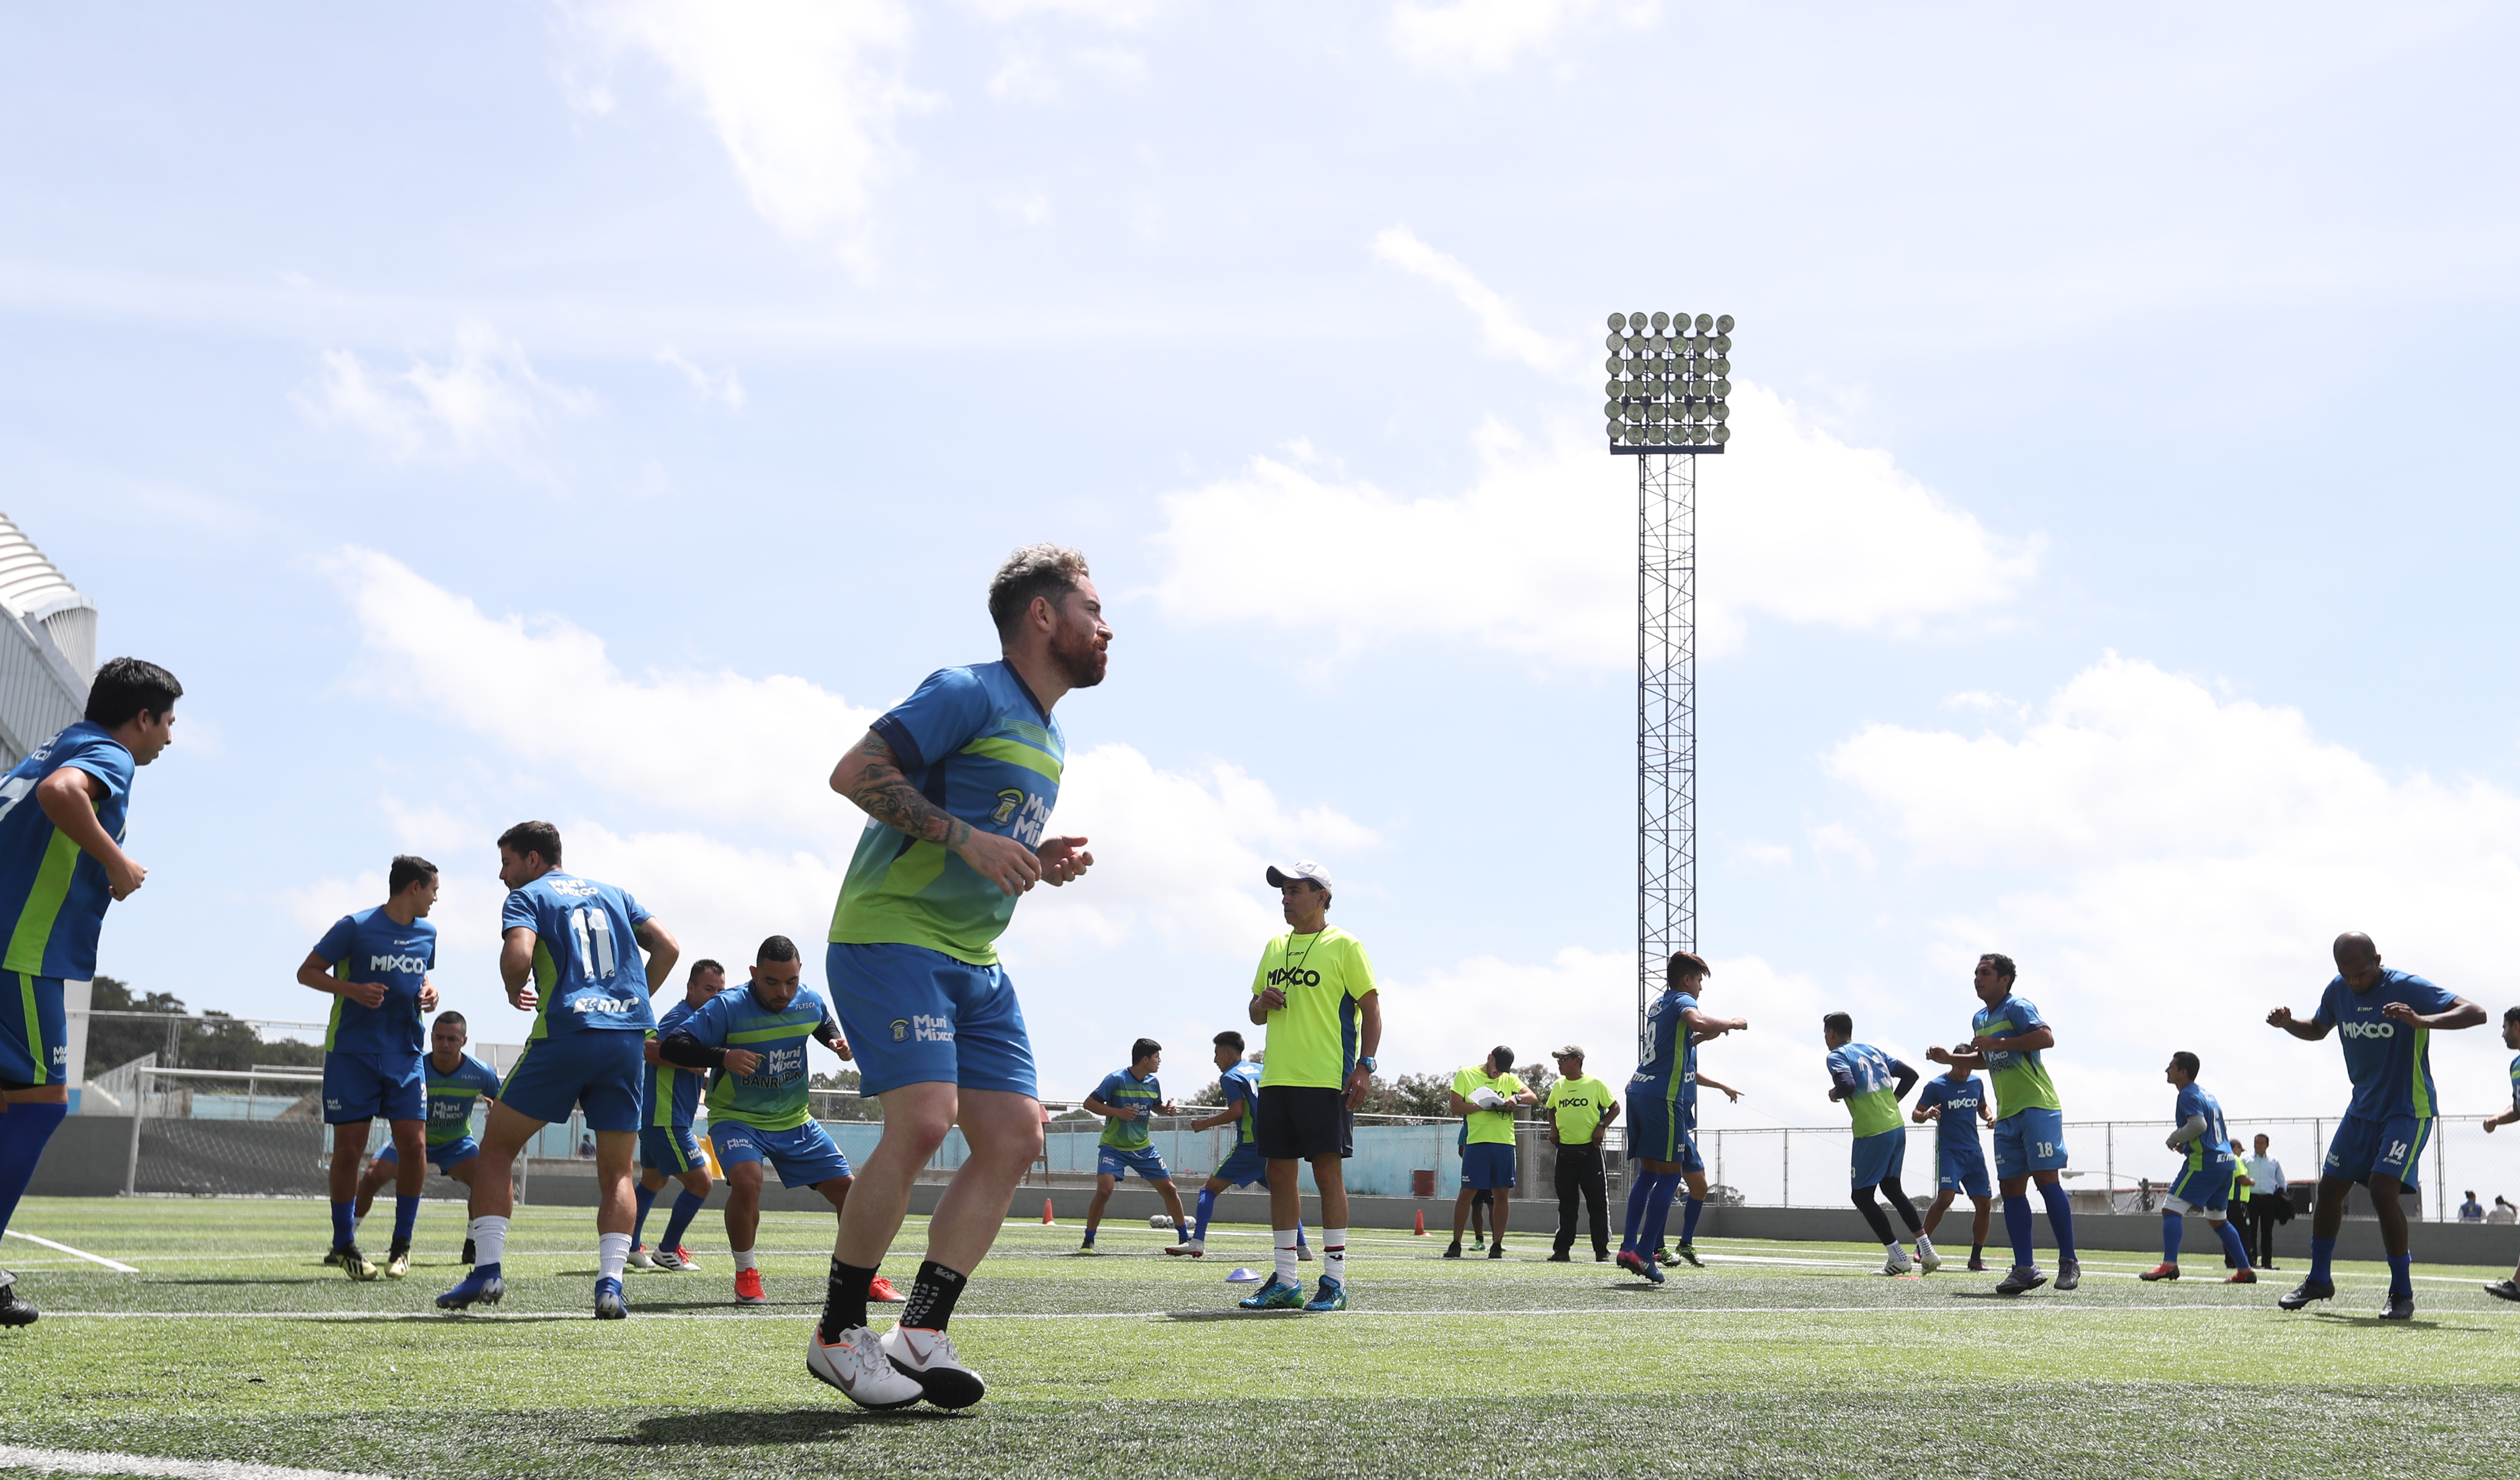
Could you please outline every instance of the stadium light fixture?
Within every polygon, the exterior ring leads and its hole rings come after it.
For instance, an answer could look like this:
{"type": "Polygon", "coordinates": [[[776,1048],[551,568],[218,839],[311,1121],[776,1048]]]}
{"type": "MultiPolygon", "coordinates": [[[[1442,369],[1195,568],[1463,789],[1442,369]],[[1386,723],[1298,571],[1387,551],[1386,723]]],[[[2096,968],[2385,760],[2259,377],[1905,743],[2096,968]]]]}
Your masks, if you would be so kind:
{"type": "Polygon", "coordinates": [[[1605,430],[1613,453],[1625,455],[1722,453],[1729,440],[1730,358],[1733,316],[1641,311],[1609,315],[1604,360],[1605,430]]]}

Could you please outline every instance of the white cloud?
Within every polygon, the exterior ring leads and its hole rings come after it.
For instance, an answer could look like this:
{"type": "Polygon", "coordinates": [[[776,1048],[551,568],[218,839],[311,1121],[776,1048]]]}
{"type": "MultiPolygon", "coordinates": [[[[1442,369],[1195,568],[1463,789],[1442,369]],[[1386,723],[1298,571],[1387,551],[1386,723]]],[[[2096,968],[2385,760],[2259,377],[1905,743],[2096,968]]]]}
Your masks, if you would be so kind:
{"type": "MultiPolygon", "coordinates": [[[[1465,494],[1402,500],[1365,481],[1339,481],[1264,457],[1242,474],[1166,498],[1158,600],[1176,617],[1327,627],[1347,648],[1418,636],[1457,637],[1546,661],[1598,667],[1634,660],[1635,474],[1633,464],[1569,428],[1540,448],[1494,422],[1477,434],[1482,472],[1465,494]]],[[[2000,537],[1897,468],[1887,453],[1846,447],[1772,392],[1744,384],[1732,395],[1734,436],[1724,458],[1702,463],[1699,501],[1699,650],[1718,654],[1741,644],[1753,613],[1854,630],[1914,631],[1930,620],[1962,617],[2006,600],[2036,569],[2038,543],[2000,537]]]]}
{"type": "MultiPolygon", "coordinates": [[[[592,0],[574,9],[575,18],[609,49],[636,49],[662,65],[716,132],[758,212],[795,241],[832,245],[861,269],[871,260],[865,225],[877,188],[908,167],[892,131],[902,117],[934,106],[936,100],[909,85],[903,68],[912,34],[912,12],[896,0],[761,0],[741,4],[712,4],[702,0],[592,0]]],[[[592,108],[611,107],[609,92],[581,90],[592,108]]]]}
{"type": "Polygon", "coordinates": [[[1481,282],[1463,263],[1425,245],[1406,225],[1395,225],[1378,233],[1372,244],[1375,257],[1401,270],[1449,291],[1478,320],[1487,348],[1550,375],[1565,374],[1573,365],[1573,344],[1552,339],[1529,326],[1510,302],[1481,282]]]}
{"type": "Polygon", "coordinates": [[[658,350],[654,357],[656,362],[676,370],[702,400],[720,403],[732,411],[742,411],[746,398],[745,388],[732,369],[713,375],[690,360],[669,345],[658,350]]]}
{"type": "MultiPolygon", "coordinates": [[[[1526,54],[1546,50],[1561,31],[1599,9],[1595,0],[1445,0],[1441,3],[1402,0],[1393,9],[1389,30],[1392,47],[1407,64],[1423,70],[1466,74],[1507,70],[1526,54]]],[[[1647,5],[1623,8],[1631,21],[1650,20],[1655,8],[1647,5]]]]}
{"type": "Polygon", "coordinates": [[[1136,28],[1154,19],[1167,8],[1168,0],[968,0],[971,7],[990,20],[1002,22],[1041,16],[1096,23],[1117,29],[1136,28]]]}
{"type": "Polygon", "coordinates": [[[1052,217],[1052,203],[1045,193],[1037,189],[1002,195],[993,202],[996,208],[1013,217],[1028,226],[1045,225],[1052,217]]]}
{"type": "MultiPolygon", "coordinates": [[[[2233,1113],[2308,1113],[2333,1108],[2344,1089],[2333,1044],[2300,1045],[2262,1024],[2276,1004],[2308,1009],[2330,973],[2328,942],[2344,929],[2371,932],[2390,962],[2481,1000],[2494,996],[2520,942],[2509,901],[2520,894],[2520,796],[2479,780],[2448,784],[2419,773],[2395,776],[2316,732],[2300,711],[2219,695],[2203,683],[2111,654],[2075,677],[2008,735],[1868,726],[1833,750],[1826,768],[1875,808],[1877,841],[1927,901],[1925,959],[1953,992],[1936,1010],[1946,1039],[1965,1020],[1967,964],[1983,950],[2004,950],[2022,964],[2022,990],[2061,1026],[2056,1067],[2069,1106],[2157,1107],[2159,1062],[2181,1046],[2205,1056],[2208,1082],[2233,1113]]],[[[2488,1029],[2435,1036],[2435,1069],[2451,1105],[2485,1105],[2499,1094],[2499,1046],[2488,1029]]]]}
{"type": "Polygon", "coordinates": [[[529,472],[541,471],[536,443],[550,418],[592,415],[598,404],[592,392],[549,382],[534,370],[520,344],[476,322],[460,328],[452,354],[442,364],[416,357],[407,371],[375,372],[351,350],[325,350],[321,381],[292,397],[313,420],[361,432],[399,462],[427,456],[500,462],[529,472]]]}

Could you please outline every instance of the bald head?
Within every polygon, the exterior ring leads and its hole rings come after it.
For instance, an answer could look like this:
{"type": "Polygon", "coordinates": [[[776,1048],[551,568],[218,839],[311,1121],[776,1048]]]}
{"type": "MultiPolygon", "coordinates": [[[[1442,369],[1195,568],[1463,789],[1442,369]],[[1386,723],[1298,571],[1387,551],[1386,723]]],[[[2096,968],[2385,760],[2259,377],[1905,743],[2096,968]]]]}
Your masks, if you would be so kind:
{"type": "Polygon", "coordinates": [[[2340,973],[2349,985],[2359,991],[2365,989],[2380,976],[2381,959],[2374,943],[2369,936],[2361,932],[2346,932],[2336,937],[2332,947],[2333,959],[2340,973]]]}

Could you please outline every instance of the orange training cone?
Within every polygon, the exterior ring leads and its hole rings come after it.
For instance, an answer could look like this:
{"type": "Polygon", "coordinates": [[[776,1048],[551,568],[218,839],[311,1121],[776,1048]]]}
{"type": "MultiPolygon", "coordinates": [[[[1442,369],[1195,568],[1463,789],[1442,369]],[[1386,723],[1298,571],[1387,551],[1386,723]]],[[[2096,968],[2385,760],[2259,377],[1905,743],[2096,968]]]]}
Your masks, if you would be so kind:
{"type": "Polygon", "coordinates": [[[1426,1233],[1422,1209],[1417,1212],[1415,1236],[1425,1236],[1426,1233]]]}
{"type": "Polygon", "coordinates": [[[1052,1199],[1046,1197],[1042,1218],[1042,1223],[1046,1226],[1054,1225],[1053,1206],[1052,1199]]]}

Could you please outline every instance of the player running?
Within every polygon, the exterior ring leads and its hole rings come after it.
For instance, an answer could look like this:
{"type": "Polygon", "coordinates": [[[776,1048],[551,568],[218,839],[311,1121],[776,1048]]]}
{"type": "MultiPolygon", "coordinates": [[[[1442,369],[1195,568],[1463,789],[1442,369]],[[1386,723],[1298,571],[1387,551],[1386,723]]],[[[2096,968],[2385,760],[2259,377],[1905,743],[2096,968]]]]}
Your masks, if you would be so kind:
{"type": "Polygon", "coordinates": [[[647,1061],[642,1096],[642,1125],[639,1135],[642,1177],[636,1193],[631,1265],[687,1274],[698,1268],[681,1240],[714,1187],[709,1168],[693,1132],[705,1073],[663,1061],[658,1044],[725,989],[725,973],[721,963],[703,958],[690,967],[684,997],[660,1014],[644,1050],[647,1061]],[[650,1253],[640,1239],[654,1199],[671,1179],[682,1183],[658,1247],[650,1253]]]}
{"type": "Polygon", "coordinates": [[[1152,1146],[1148,1122],[1154,1115],[1173,1115],[1178,1106],[1163,1100],[1156,1071],[1160,1067],[1161,1046],[1152,1039],[1135,1040],[1130,1067],[1109,1074],[1084,1102],[1085,1109],[1107,1119],[1098,1149],[1098,1186],[1089,1207],[1080,1254],[1096,1255],[1095,1234],[1109,1199],[1122,1177],[1132,1170],[1157,1189],[1174,1221],[1177,1244],[1186,1245],[1190,1236],[1185,1213],[1169,1171],[1152,1146]]]}
{"type": "Polygon", "coordinates": [[[2411,1320],[2414,1312],[2408,1221],[2401,1192],[2417,1188],[2420,1156],[2430,1138],[2438,1104],[2428,1059],[2429,1033],[2466,1028],[2486,1021],[2485,1009],[2411,973],[2386,967],[2368,935],[2351,931],[2336,938],[2331,951],[2338,972],[2327,985],[2313,1018],[2300,1022],[2287,1006],[2271,1010],[2266,1021],[2299,1039],[2316,1042],[2337,1029],[2353,1094],[2328,1148],[2315,1201],[2311,1268],[2302,1283],[2276,1303],[2291,1311],[2334,1295],[2330,1265],[2351,1184],[2365,1183],[2380,1225],[2391,1281],[2381,1320],[2411,1320]]]}
{"type": "MultiPolygon", "coordinates": [[[[1639,1063],[1627,1088],[1628,1155],[1634,1169],[1618,1266],[1658,1285],[1666,1280],[1652,1253],[1661,1247],[1670,1208],[1685,1178],[1689,1192],[1678,1253],[1693,1266],[1700,1264],[1692,1242],[1707,1192],[1704,1163],[1694,1141],[1698,1085],[1697,1049],[1706,1041],[1749,1027],[1746,1018],[1719,1019],[1701,1010],[1698,1000],[1711,967],[1695,953],[1680,952],[1666,962],[1666,988],[1647,1009],[1639,1040],[1639,1063]]],[[[1738,1092],[1709,1079],[1701,1082],[1738,1099],[1738,1092]]]]}
{"type": "MultiPolygon", "coordinates": [[[[1192,1120],[1191,1130],[1204,1131],[1231,1123],[1236,1127],[1236,1144],[1202,1187],[1196,1201],[1194,1230],[1189,1239],[1164,1249],[1167,1255],[1200,1258],[1219,1192],[1256,1182],[1266,1190],[1268,1184],[1267,1168],[1259,1153],[1256,1138],[1256,1118],[1260,1066],[1244,1060],[1245,1039],[1238,1031],[1228,1029],[1213,1039],[1223,1108],[1217,1114],[1192,1120]]],[[[1313,1258],[1299,1220],[1297,1230],[1299,1262],[1310,1262],[1313,1258]]]]}
{"type": "Polygon", "coordinates": [[[2179,1090],[2174,1115],[2177,1127],[2165,1141],[2171,1150],[2184,1149],[2184,1163],[2169,1188],[2164,1206],[2164,1263],[2137,1277],[2148,1282],[2181,1278],[2179,1260],[2187,1211],[2202,1211],[2216,1231],[2225,1252],[2235,1264],[2227,1283],[2256,1283],[2245,1241],[2227,1219],[2238,1165],[2218,1100],[2195,1083],[2202,1062],[2191,1051],[2174,1053],[2165,1070],[2166,1081],[2179,1090]]]}
{"type": "MultiPolygon", "coordinates": [[[[1936,1122],[1937,1194],[1923,1216],[1923,1243],[1927,1243],[1958,1194],[1966,1193],[1973,1201],[1972,1248],[1966,1269],[1984,1273],[1983,1249],[1988,1237],[1993,1199],[1978,1131],[1981,1118],[1991,1127],[1995,1119],[1982,1083],[1964,1066],[1956,1066],[1926,1083],[1911,1115],[1916,1123],[1936,1122]]],[[[1939,1257],[1927,1270],[1939,1267],[1939,1257]]]]}
{"type": "MultiPolygon", "coordinates": [[[[142,888],[148,871],[120,848],[136,768],[150,764],[170,744],[173,707],[183,688],[165,669],[139,659],[118,656],[98,668],[81,718],[33,750],[0,782],[0,928],[7,943],[0,961],[0,1233],[5,1231],[50,1138],[68,1115],[68,1058],[65,982],[94,978],[101,923],[107,907],[142,888]]],[[[16,1276],[0,1269],[0,1327],[31,1324],[40,1313],[16,1290],[16,1276]]]]}
{"type": "MultiPolygon", "coordinates": [[[[423,1086],[426,1099],[426,1134],[423,1178],[430,1165],[470,1188],[479,1148],[470,1130],[474,1099],[487,1097],[494,1103],[501,1084],[495,1069],[465,1052],[469,1039],[468,1023],[460,1011],[439,1012],[430,1029],[431,1050],[423,1061],[423,1086]]],[[[358,1186],[353,1212],[356,1220],[365,1219],[379,1190],[390,1180],[407,1186],[397,1146],[389,1142],[370,1163],[358,1186]]],[[[390,1258],[384,1274],[397,1278],[408,1273],[407,1252],[390,1258]]],[[[473,1261],[472,1243],[468,1237],[461,1260],[467,1265],[473,1261]]]]}
{"type": "Polygon", "coordinates": [[[634,1170],[646,1034],[652,1026],[649,982],[669,974],[680,954],[675,937],[625,890],[563,872],[560,832],[550,822],[527,822],[511,827],[498,840],[501,879],[511,890],[503,908],[500,969],[511,1006],[535,1014],[527,1043],[489,1111],[470,1199],[470,1233],[479,1260],[471,1276],[435,1300],[441,1310],[497,1302],[504,1292],[502,1260],[514,1201],[513,1163],[530,1137],[579,1106],[596,1144],[599,1247],[594,1312],[598,1319],[621,1319],[629,1313],[620,1283],[632,1239],[634,1170]]]}
{"type": "Polygon", "coordinates": [[[830,784],[874,820],[860,838],[834,911],[826,977],[841,1023],[860,1057],[862,1091],[883,1104],[882,1134],[840,1219],[824,1313],[808,1343],[808,1370],[865,1408],[968,1407],[986,1393],[982,1377],[960,1363],[946,1329],[961,1290],[1001,1231],[1013,1189],[1041,1152],[1043,1119],[1027,1029],[995,946],[1023,891],[1079,878],[1094,861],[1081,836],[1045,836],[1063,767],[1064,738],[1051,711],[1067,693],[1102,682],[1111,635],[1082,554],[1038,544],[1015,551],[990,581],[988,607],[1002,645],[1002,660],[937,671],[876,724],[835,768],[830,784]],[[912,1183],[958,1123],[970,1150],[929,1220],[927,1252],[901,1322],[879,1338],[867,1326],[869,1289],[907,1211],[912,1183]]]}
{"type": "Polygon", "coordinates": [[[730,1188],[724,1219],[734,1260],[737,1304],[768,1304],[755,1258],[765,1162],[777,1171],[784,1188],[811,1187],[841,1214],[853,1180],[847,1160],[811,1113],[806,1042],[816,1040],[846,1061],[854,1056],[822,994],[801,983],[801,953],[788,937],[774,934],[761,943],[746,985],[722,993],[698,1008],[657,1043],[661,1060],[679,1067],[711,1071],[707,1095],[711,1143],[730,1188]]]}
{"type": "Polygon", "coordinates": [[[1850,1014],[1831,1011],[1822,1020],[1831,1099],[1845,1101],[1852,1119],[1851,1199],[1886,1251],[1885,1276],[1905,1276],[1919,1262],[1929,1274],[1943,1262],[1921,1231],[1917,1216],[1900,1182],[1907,1134],[1897,1106],[1920,1077],[1913,1068],[1872,1047],[1854,1041],[1850,1014]],[[1887,1195],[1917,1243],[1915,1260],[1912,1264],[1875,1199],[1875,1190],[1887,1195]]]}
{"type": "Polygon", "coordinates": [[[398,1279],[408,1273],[413,1231],[428,1171],[423,1015],[437,1007],[437,993],[427,977],[434,963],[435,925],[427,919],[439,894],[438,870],[417,855],[398,855],[391,862],[386,903],[340,918],[324,935],[297,968],[299,984],[334,997],[325,1042],[322,1094],[326,1123],[334,1130],[329,1173],[333,1240],[326,1264],[338,1264],[353,1280],[375,1280],[381,1271],[356,1247],[357,1194],[373,1118],[388,1121],[398,1180],[393,1231],[384,1273],[398,1279]]]}
{"type": "Polygon", "coordinates": [[[2014,994],[2016,969],[2010,957],[1990,952],[1979,959],[1974,971],[1973,988],[1984,1006],[1974,1014],[1970,1044],[1953,1051],[1930,1047],[1926,1056],[1935,1063],[1986,1070],[1999,1103],[1994,1136],[1996,1165],[2015,1262],[1996,1291],[2009,1295],[2023,1293],[2048,1281],[2036,1265],[2027,1188],[2037,1183],[2059,1252],[2055,1289],[2076,1290],[2080,1278],[2069,1197],[2057,1179],[2069,1160],[2062,1135],[2061,1103],[2041,1058],[2054,1043],[2055,1035],[2032,1004],[2014,994]]]}
{"type": "Polygon", "coordinates": [[[1250,1310],[1300,1308],[1314,1313],[1346,1310],[1345,1264],[1349,1210],[1342,1161],[1353,1152],[1353,1111],[1368,1090],[1382,1031],[1380,1004],[1368,954],[1357,938],[1326,922],[1333,888],[1328,870],[1306,860],[1286,870],[1269,867],[1266,881],[1281,891],[1282,915],[1290,928],[1264,947],[1247,1011],[1250,1022],[1268,1028],[1256,1119],[1257,1142],[1268,1170],[1275,1258],[1271,1277],[1239,1307],[1250,1310]],[[1301,1201],[1298,1162],[1310,1162],[1321,1200],[1324,1234],[1321,1277],[1313,1299],[1305,1300],[1297,1274],[1301,1201]]]}
{"type": "MultiPolygon", "coordinates": [[[[2482,1124],[2489,1135],[2501,1126],[2520,1122],[2520,1056],[2514,1056],[2509,1069],[2512,1106],[2497,1116],[2486,1119],[2482,1124]]],[[[2506,1009],[2502,1023],[2502,1040],[2506,1048],[2520,1051],[2520,1006],[2506,1009]]],[[[2520,1301],[2520,1268],[2515,1268],[2514,1277],[2485,1285],[2486,1292],[2505,1300],[2520,1301]]]]}

